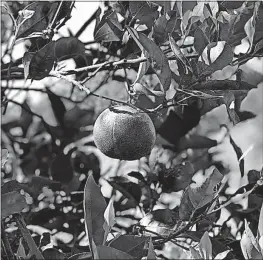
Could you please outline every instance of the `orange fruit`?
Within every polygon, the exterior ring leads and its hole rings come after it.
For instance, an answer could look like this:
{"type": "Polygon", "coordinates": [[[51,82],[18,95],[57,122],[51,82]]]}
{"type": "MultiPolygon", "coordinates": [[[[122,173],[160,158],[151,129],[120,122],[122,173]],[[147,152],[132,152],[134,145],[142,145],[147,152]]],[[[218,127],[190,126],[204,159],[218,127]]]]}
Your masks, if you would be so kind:
{"type": "Polygon", "coordinates": [[[105,110],[99,115],[94,125],[93,133],[94,137],[94,141],[98,149],[103,153],[109,157],[122,160],[136,160],[142,157],[149,155],[155,143],[156,137],[155,129],[152,121],[146,113],[139,109],[133,108],[127,105],[116,105],[105,110]]]}

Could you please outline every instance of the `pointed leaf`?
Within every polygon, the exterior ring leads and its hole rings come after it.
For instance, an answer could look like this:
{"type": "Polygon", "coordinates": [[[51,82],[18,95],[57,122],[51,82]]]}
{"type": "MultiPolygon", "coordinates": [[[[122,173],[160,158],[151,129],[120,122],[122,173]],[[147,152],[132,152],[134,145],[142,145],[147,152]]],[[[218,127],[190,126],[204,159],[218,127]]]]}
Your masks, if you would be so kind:
{"type": "Polygon", "coordinates": [[[135,41],[141,49],[141,51],[146,50],[149,55],[149,60],[153,69],[158,77],[163,88],[163,91],[167,91],[169,89],[171,81],[171,72],[167,58],[159,47],[151,40],[145,35],[143,33],[137,32],[132,28],[128,28],[128,30],[131,35],[135,41]]]}
{"type": "Polygon", "coordinates": [[[46,45],[34,54],[30,62],[29,67],[29,75],[32,79],[39,80],[40,80],[48,76],[54,65],[55,60],[54,51],[54,46],[55,42],[52,41],[46,45]]]}
{"type": "Polygon", "coordinates": [[[157,259],[156,255],[154,251],[154,247],[152,242],[152,238],[150,237],[148,252],[147,256],[147,260],[155,260],[157,259]]]}
{"type": "Polygon", "coordinates": [[[107,237],[110,232],[112,228],[115,224],[116,222],[115,217],[115,213],[113,205],[113,200],[110,200],[110,201],[104,213],[104,218],[105,220],[104,227],[103,227],[105,231],[104,239],[104,243],[102,244],[105,244],[107,237]]]}
{"type": "Polygon", "coordinates": [[[84,213],[86,233],[87,233],[91,250],[94,256],[96,253],[96,246],[103,244],[104,240],[105,231],[103,227],[105,222],[104,213],[107,207],[106,202],[103,196],[99,187],[95,182],[93,178],[92,173],[88,178],[84,190],[84,213]]]}
{"type": "Polygon", "coordinates": [[[199,252],[197,252],[199,251],[194,248],[190,246],[189,248],[191,253],[192,259],[202,259],[202,258],[199,252]]]}
{"type": "Polygon", "coordinates": [[[230,142],[234,149],[235,153],[236,153],[239,164],[239,165],[241,176],[242,178],[244,175],[244,158],[242,158],[243,153],[241,149],[235,142],[231,136],[230,137],[230,142]]]}
{"type": "Polygon", "coordinates": [[[6,218],[8,216],[16,213],[20,213],[22,210],[28,206],[26,202],[25,197],[20,194],[20,193],[16,191],[12,191],[4,194],[2,194],[1,201],[1,215],[2,219],[6,218]]]}
{"type": "Polygon", "coordinates": [[[259,217],[258,230],[258,239],[262,237],[263,237],[263,204],[262,204],[260,213],[259,217]]]}
{"type": "Polygon", "coordinates": [[[200,241],[199,246],[200,251],[202,258],[207,259],[212,259],[212,244],[208,234],[208,232],[205,232],[200,241]]]}
{"type": "Polygon", "coordinates": [[[111,242],[109,246],[116,249],[120,250],[136,258],[137,259],[141,259],[145,254],[144,248],[146,243],[150,240],[149,239],[148,237],[142,237],[131,235],[121,235],[116,239],[111,242]]]}
{"type": "Polygon", "coordinates": [[[24,68],[24,76],[25,80],[28,78],[29,74],[29,68],[31,60],[35,53],[29,52],[25,52],[22,60],[24,68]]]}
{"type": "Polygon", "coordinates": [[[68,260],[93,260],[91,252],[85,252],[83,253],[78,253],[73,255],[68,258],[68,260]]]}
{"type": "Polygon", "coordinates": [[[60,97],[53,93],[51,90],[47,89],[47,93],[55,116],[59,125],[63,127],[64,127],[64,116],[66,112],[66,110],[65,106],[60,97]]]}
{"type": "Polygon", "coordinates": [[[226,251],[219,253],[218,253],[214,259],[217,260],[225,259],[228,254],[230,251],[231,250],[226,250],[226,251]]]}
{"type": "Polygon", "coordinates": [[[206,36],[202,29],[201,30],[198,26],[196,30],[195,29],[194,40],[194,47],[196,51],[200,54],[202,53],[205,48],[209,43],[209,41],[206,36]]]}
{"type": "Polygon", "coordinates": [[[97,249],[98,249],[98,253],[99,259],[119,260],[127,259],[136,260],[132,256],[124,252],[111,247],[103,246],[98,246],[97,249]]]}
{"type": "Polygon", "coordinates": [[[17,250],[17,253],[16,253],[18,257],[25,258],[26,258],[25,247],[24,249],[23,243],[23,239],[21,238],[20,237],[19,246],[17,250]]]}
{"type": "MultiPolygon", "coordinates": [[[[201,76],[207,76],[218,70],[221,70],[232,62],[234,55],[234,54],[231,47],[226,43],[224,43],[224,45],[223,49],[217,58],[201,73],[201,76]]],[[[205,49],[203,53],[206,52],[206,49],[205,49]]],[[[219,47],[219,42],[217,44],[219,47]]],[[[213,43],[212,43],[210,44],[215,44],[213,43]]],[[[217,48],[217,47],[218,46],[214,47],[217,48]]]]}
{"type": "Polygon", "coordinates": [[[215,188],[216,188],[223,178],[222,174],[215,168],[212,173],[205,181],[201,186],[194,185],[192,184],[188,186],[183,195],[179,209],[179,213],[180,219],[185,220],[189,220],[189,219],[196,210],[204,206],[213,200],[217,192],[215,188]]]}

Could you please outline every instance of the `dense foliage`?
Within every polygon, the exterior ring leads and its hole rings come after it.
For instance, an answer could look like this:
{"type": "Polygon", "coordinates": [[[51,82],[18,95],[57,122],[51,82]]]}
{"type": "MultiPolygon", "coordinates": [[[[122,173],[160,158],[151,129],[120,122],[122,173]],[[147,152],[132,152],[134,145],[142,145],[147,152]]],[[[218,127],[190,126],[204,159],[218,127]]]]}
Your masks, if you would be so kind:
{"type": "MultiPolygon", "coordinates": [[[[60,30],[66,27],[77,4],[73,1],[2,1],[1,34],[2,52],[1,67],[2,147],[1,168],[2,240],[1,253],[3,259],[216,259],[263,259],[263,201],[262,100],[262,73],[251,70],[252,62],[262,63],[263,49],[263,1],[117,1],[101,2],[98,9],[81,27],[75,35],[68,29],[68,36],[61,36],[60,30]],[[106,107],[118,104],[138,107],[152,119],[157,135],[155,145],[150,155],[133,162],[110,159],[97,149],[93,139],[93,126],[97,117],[106,107]],[[93,26],[95,21],[94,41],[79,41],[86,29],[93,26]],[[23,51],[18,58],[14,58],[15,49],[19,44],[23,45],[23,51]]],[[[140,126],[131,130],[140,131],[140,126]]],[[[86,2],[87,10],[90,3],[86,2]]]]}

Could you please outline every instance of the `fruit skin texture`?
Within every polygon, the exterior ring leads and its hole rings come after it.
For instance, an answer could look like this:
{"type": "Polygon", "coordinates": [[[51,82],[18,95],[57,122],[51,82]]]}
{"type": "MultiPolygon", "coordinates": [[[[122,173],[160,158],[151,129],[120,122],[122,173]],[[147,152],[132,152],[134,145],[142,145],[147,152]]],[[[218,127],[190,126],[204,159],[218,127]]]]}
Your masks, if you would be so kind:
{"type": "Polygon", "coordinates": [[[109,157],[122,160],[136,160],[142,157],[149,155],[155,143],[156,137],[155,129],[152,121],[148,115],[142,111],[125,105],[117,105],[104,110],[99,116],[95,122],[93,132],[95,144],[100,151],[109,157]]]}

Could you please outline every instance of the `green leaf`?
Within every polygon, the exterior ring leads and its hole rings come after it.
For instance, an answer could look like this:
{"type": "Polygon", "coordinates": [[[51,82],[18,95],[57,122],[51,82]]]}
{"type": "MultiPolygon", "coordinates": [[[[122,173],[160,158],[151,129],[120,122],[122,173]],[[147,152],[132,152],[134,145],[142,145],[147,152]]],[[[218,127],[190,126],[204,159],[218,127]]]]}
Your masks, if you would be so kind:
{"type": "MultiPolygon", "coordinates": [[[[201,76],[206,76],[210,75],[214,72],[218,70],[221,70],[226,66],[232,62],[234,55],[234,54],[231,47],[226,43],[225,42],[223,49],[219,55],[201,74],[201,76]]],[[[202,55],[203,55],[206,50],[207,49],[205,49],[202,55]]],[[[214,47],[214,44],[216,43],[211,43],[213,46],[214,47]]],[[[209,52],[208,54],[208,58],[210,56],[209,52]]],[[[209,50],[209,45],[207,47],[209,50]]],[[[215,48],[218,48],[217,45],[215,48]]]]}
{"type": "Polygon", "coordinates": [[[151,6],[153,5],[149,2],[145,1],[130,1],[129,4],[129,8],[130,12],[134,19],[138,20],[140,24],[144,24],[149,28],[151,28],[154,22],[154,20],[158,18],[158,14],[159,14],[157,10],[158,8],[155,6],[151,6]]]}
{"type": "Polygon", "coordinates": [[[197,210],[203,207],[212,201],[217,193],[215,189],[220,182],[223,178],[222,174],[215,168],[210,176],[199,186],[191,184],[191,185],[187,187],[182,197],[181,202],[179,209],[179,215],[180,219],[185,220],[189,220],[189,219],[196,211],[197,210]]]}
{"type": "Polygon", "coordinates": [[[195,29],[194,38],[194,47],[195,49],[199,54],[200,55],[208,44],[209,44],[209,40],[203,31],[200,27],[197,27],[196,31],[195,29]]]}
{"type": "Polygon", "coordinates": [[[106,202],[102,194],[100,189],[95,182],[93,178],[92,173],[88,178],[84,190],[84,214],[86,233],[88,236],[89,242],[93,257],[96,255],[96,246],[103,244],[104,240],[105,231],[103,227],[105,222],[104,215],[105,209],[106,211],[107,206],[106,202]]]}
{"type": "Polygon", "coordinates": [[[252,47],[253,47],[253,43],[255,31],[256,19],[258,11],[260,4],[260,2],[255,2],[254,5],[254,9],[252,17],[247,21],[244,27],[245,32],[248,38],[249,44],[250,42],[250,47],[248,51],[249,53],[252,47]]]}
{"type": "Polygon", "coordinates": [[[59,249],[53,248],[49,248],[45,249],[42,253],[45,259],[46,260],[54,260],[52,259],[60,260],[64,260],[66,257],[66,255],[58,250],[59,249]]]}
{"type": "Polygon", "coordinates": [[[136,260],[132,256],[124,252],[111,247],[103,246],[99,246],[97,247],[99,259],[105,259],[114,260],[131,259],[136,260]]]}
{"type": "Polygon", "coordinates": [[[155,260],[157,259],[156,255],[154,251],[154,247],[152,242],[152,238],[150,237],[148,252],[147,256],[147,260],[155,260]]]}
{"type": "Polygon", "coordinates": [[[230,251],[231,250],[226,250],[226,251],[219,253],[218,253],[214,259],[217,260],[225,259],[228,254],[230,251]]]}
{"type": "Polygon", "coordinates": [[[141,80],[141,79],[145,74],[148,70],[150,66],[149,57],[148,53],[144,50],[143,49],[141,56],[142,58],[145,57],[148,59],[144,62],[141,62],[139,66],[139,67],[136,78],[132,85],[133,86],[138,82],[141,80]]]}
{"type": "Polygon", "coordinates": [[[92,253],[90,252],[85,252],[83,253],[78,253],[73,255],[68,258],[68,260],[93,260],[92,255],[92,253]]]}
{"type": "Polygon", "coordinates": [[[9,154],[8,149],[4,148],[2,148],[1,151],[1,170],[3,168],[8,160],[8,156],[9,154]]]}
{"type": "Polygon", "coordinates": [[[173,39],[170,34],[169,37],[169,42],[172,50],[174,54],[177,59],[178,62],[183,66],[184,70],[184,74],[186,74],[186,69],[190,70],[191,72],[192,70],[190,65],[189,67],[189,63],[188,61],[181,51],[179,47],[176,43],[174,39],[173,39]]]}
{"type": "Polygon", "coordinates": [[[55,42],[50,42],[33,55],[29,65],[29,75],[32,79],[39,80],[40,80],[48,76],[54,65],[55,59],[54,52],[54,48],[55,42]]]}
{"type": "Polygon", "coordinates": [[[202,259],[202,258],[199,252],[197,252],[199,251],[194,248],[190,246],[191,247],[189,247],[192,258],[193,259],[202,259]]]}
{"type": "Polygon", "coordinates": [[[23,245],[23,238],[20,238],[19,243],[18,250],[17,248],[17,253],[16,253],[18,257],[24,258],[25,260],[26,256],[25,249],[23,245]]]}
{"type": "Polygon", "coordinates": [[[260,213],[259,217],[258,230],[257,235],[258,239],[263,236],[263,204],[262,204],[260,213]]]}
{"type": "Polygon", "coordinates": [[[207,230],[202,237],[199,244],[199,247],[202,258],[207,259],[212,259],[212,246],[211,241],[209,237],[207,230]]]}
{"type": "Polygon", "coordinates": [[[99,42],[101,41],[105,42],[120,41],[122,37],[123,33],[122,27],[118,20],[118,19],[117,15],[115,11],[109,10],[103,16],[101,20],[94,30],[94,39],[99,42]]]}
{"type": "Polygon", "coordinates": [[[144,247],[145,249],[145,245],[149,240],[149,238],[147,237],[142,237],[131,235],[120,235],[119,237],[111,242],[109,246],[116,249],[120,250],[128,254],[137,259],[141,259],[145,254],[144,247]]]}
{"type": "Polygon", "coordinates": [[[29,74],[29,66],[33,56],[34,56],[35,53],[29,52],[25,52],[23,57],[22,61],[24,68],[24,76],[25,80],[28,78],[29,74]]]}
{"type": "Polygon", "coordinates": [[[21,195],[18,191],[11,191],[13,192],[9,192],[2,194],[1,203],[1,215],[2,219],[6,218],[8,216],[16,213],[20,213],[22,210],[28,206],[26,202],[25,197],[21,195]]]}
{"type": "Polygon", "coordinates": [[[141,49],[141,51],[146,50],[149,55],[149,60],[153,69],[158,77],[163,88],[163,91],[167,91],[169,89],[171,81],[171,72],[167,58],[159,47],[151,40],[145,35],[142,33],[138,32],[138,33],[132,28],[128,28],[128,30],[133,38],[141,49]],[[138,37],[136,35],[137,33],[138,37]]]}
{"type": "Polygon", "coordinates": [[[115,224],[116,222],[115,218],[115,214],[113,204],[113,200],[110,200],[110,201],[104,213],[104,218],[105,220],[104,227],[103,227],[105,231],[104,238],[104,243],[102,244],[105,244],[107,237],[110,232],[112,228],[115,224]]]}
{"type": "Polygon", "coordinates": [[[240,243],[241,249],[243,254],[246,259],[262,259],[262,256],[260,252],[260,246],[259,246],[257,241],[248,225],[246,219],[245,222],[245,230],[240,241],[240,243]]]}

